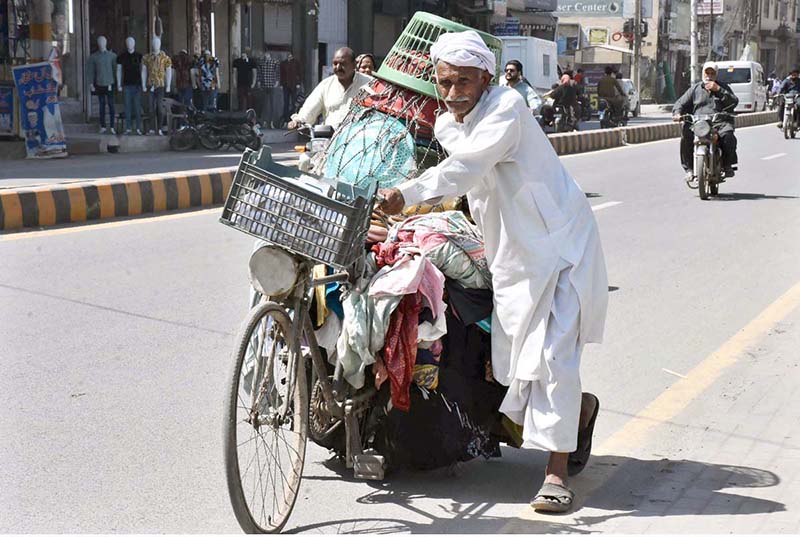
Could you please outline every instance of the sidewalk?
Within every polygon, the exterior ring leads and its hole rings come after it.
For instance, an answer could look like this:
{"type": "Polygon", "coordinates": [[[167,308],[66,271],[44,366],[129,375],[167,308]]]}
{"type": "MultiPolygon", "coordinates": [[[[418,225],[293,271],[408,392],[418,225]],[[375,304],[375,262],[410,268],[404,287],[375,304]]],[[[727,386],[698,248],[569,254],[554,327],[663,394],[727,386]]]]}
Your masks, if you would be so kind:
{"type": "MultiPolygon", "coordinates": [[[[38,185],[102,179],[111,179],[128,176],[178,172],[189,173],[214,168],[238,166],[241,153],[235,152],[197,150],[186,152],[174,152],[78,155],[62,159],[40,160],[19,160],[5,161],[0,164],[0,189],[21,186],[30,187],[38,185]]],[[[284,163],[296,160],[297,153],[293,152],[294,143],[270,144],[276,161],[284,163]]]]}

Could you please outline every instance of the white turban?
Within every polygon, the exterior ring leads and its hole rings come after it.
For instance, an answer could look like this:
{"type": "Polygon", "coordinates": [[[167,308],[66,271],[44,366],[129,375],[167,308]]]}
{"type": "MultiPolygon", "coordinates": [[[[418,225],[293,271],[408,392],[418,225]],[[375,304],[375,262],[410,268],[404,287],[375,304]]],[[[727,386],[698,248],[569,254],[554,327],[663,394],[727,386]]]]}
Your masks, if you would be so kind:
{"type": "Polygon", "coordinates": [[[487,71],[494,77],[496,59],[494,54],[486,45],[477,32],[469,30],[461,32],[450,32],[442,34],[432,46],[430,51],[434,66],[439,60],[458,67],[478,67],[487,71]]]}

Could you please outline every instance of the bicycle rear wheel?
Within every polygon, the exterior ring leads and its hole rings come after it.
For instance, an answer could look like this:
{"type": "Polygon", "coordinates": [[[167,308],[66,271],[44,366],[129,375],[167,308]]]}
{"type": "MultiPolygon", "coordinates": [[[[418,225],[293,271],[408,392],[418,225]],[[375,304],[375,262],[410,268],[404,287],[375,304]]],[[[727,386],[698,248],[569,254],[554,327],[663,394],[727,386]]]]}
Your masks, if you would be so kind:
{"type": "Polygon", "coordinates": [[[284,527],[290,515],[299,492],[307,439],[308,396],[304,365],[292,333],[292,322],[284,308],[272,301],[255,306],[243,324],[234,354],[234,364],[226,397],[223,430],[225,469],[231,502],[237,521],[246,533],[277,533],[284,527]]]}

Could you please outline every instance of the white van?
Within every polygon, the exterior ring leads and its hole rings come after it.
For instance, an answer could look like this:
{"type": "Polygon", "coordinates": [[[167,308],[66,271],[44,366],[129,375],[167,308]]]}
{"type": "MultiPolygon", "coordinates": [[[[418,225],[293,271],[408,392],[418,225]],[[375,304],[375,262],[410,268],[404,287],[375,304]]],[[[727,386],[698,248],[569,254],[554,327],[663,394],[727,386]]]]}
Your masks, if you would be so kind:
{"type": "Polygon", "coordinates": [[[763,68],[760,63],[749,61],[720,61],[709,63],[716,66],[718,71],[718,80],[727,83],[739,99],[739,103],[735,109],[737,113],[761,111],[766,109],[767,95],[763,68]]]}

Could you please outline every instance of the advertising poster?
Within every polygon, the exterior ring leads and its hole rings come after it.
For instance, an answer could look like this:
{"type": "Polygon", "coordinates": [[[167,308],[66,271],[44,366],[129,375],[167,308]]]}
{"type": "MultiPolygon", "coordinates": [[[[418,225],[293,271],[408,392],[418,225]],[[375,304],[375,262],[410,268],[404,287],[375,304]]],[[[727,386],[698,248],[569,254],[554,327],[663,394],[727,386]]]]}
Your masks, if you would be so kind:
{"type": "Polygon", "coordinates": [[[66,142],[57,93],[58,85],[54,77],[52,65],[48,62],[13,67],[13,73],[20,106],[20,136],[24,138],[28,158],[50,158],[67,156],[66,142]]]}
{"type": "Polygon", "coordinates": [[[13,86],[0,85],[0,136],[7,136],[15,134],[14,119],[14,90],[13,86]]]}

